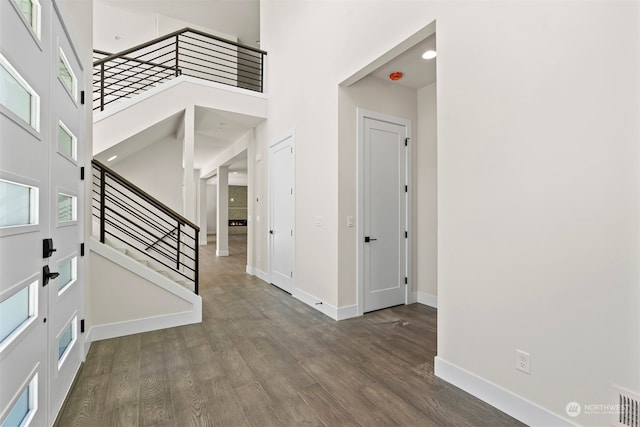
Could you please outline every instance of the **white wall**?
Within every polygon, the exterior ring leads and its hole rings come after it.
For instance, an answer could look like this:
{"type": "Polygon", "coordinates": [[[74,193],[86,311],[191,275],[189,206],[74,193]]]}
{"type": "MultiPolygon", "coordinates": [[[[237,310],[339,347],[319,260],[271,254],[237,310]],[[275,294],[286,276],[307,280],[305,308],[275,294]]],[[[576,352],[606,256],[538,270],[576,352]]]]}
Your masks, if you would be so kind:
{"type": "MultiPolygon", "coordinates": [[[[438,54],[438,358],[564,418],[567,402],[608,403],[611,382],[640,391],[640,321],[638,317],[638,173],[640,44],[638,2],[383,2],[359,2],[261,2],[261,47],[275,54],[268,55],[267,88],[270,97],[269,120],[257,130],[255,185],[258,200],[253,211],[264,220],[256,223],[255,262],[259,269],[265,267],[266,237],[265,146],[290,129],[296,128],[296,285],[316,297],[339,305],[338,251],[342,219],[339,209],[341,178],[339,171],[338,83],[431,22],[437,19],[438,54]],[[515,371],[515,348],[531,352],[531,375],[515,371]],[[314,227],[315,216],[324,216],[325,227],[314,227]]],[[[572,421],[587,425],[606,424],[609,416],[582,414],[572,421]]],[[[355,253],[341,253],[340,263],[355,262],[355,253]]]]}
{"type": "Polygon", "coordinates": [[[183,203],[183,186],[184,174],[182,166],[182,142],[175,139],[170,138],[152,144],[132,155],[113,165],[109,165],[115,171],[181,215],[184,210],[183,203]]]}
{"type": "Polygon", "coordinates": [[[210,184],[212,185],[207,185],[207,234],[216,234],[217,230],[217,185],[210,184]]]}
{"type": "Polygon", "coordinates": [[[159,14],[147,14],[132,12],[109,4],[105,1],[97,0],[93,2],[93,28],[94,48],[113,53],[119,52],[158,37],[186,27],[197,29],[232,41],[237,42],[237,36],[221,33],[209,28],[199,26],[171,17],[159,14]]]}
{"type": "Polygon", "coordinates": [[[437,292],[437,144],[436,101],[436,84],[434,83],[417,91],[417,137],[414,143],[414,160],[413,167],[416,184],[413,188],[414,206],[413,214],[415,251],[413,261],[413,267],[416,283],[415,289],[418,293],[419,301],[429,301],[436,304],[437,292]]]}

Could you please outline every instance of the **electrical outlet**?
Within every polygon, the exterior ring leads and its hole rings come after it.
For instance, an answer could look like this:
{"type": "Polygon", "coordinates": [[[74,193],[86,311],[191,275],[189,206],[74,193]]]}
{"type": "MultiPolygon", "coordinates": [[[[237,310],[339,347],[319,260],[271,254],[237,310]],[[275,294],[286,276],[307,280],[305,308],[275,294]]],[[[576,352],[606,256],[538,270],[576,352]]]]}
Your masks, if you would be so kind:
{"type": "Polygon", "coordinates": [[[516,369],[525,373],[530,374],[530,354],[521,350],[516,350],[516,369]]]}

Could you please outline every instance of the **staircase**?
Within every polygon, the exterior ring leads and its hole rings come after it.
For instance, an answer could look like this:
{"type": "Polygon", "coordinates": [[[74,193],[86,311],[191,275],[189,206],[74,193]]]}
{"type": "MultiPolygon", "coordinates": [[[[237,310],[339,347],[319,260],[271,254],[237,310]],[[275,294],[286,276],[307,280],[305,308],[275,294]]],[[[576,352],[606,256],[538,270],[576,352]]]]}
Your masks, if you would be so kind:
{"type": "MultiPolygon", "coordinates": [[[[199,227],[94,158],[92,165],[92,213],[91,270],[92,318],[91,341],[199,322],[202,320],[202,300],[199,295],[199,227]]],[[[130,138],[194,107],[239,114],[256,119],[256,124],[265,119],[267,112],[267,98],[263,93],[263,59],[267,52],[225,40],[190,28],[186,28],[118,53],[94,51],[93,98],[93,156],[103,155],[126,145],[130,138]]]]}
{"type": "Polygon", "coordinates": [[[150,269],[198,295],[198,239],[199,227],[157,200],[115,172],[95,159],[92,163],[93,169],[93,184],[92,213],[94,220],[94,234],[101,244],[105,244],[136,261],[142,266],[150,269]]]}

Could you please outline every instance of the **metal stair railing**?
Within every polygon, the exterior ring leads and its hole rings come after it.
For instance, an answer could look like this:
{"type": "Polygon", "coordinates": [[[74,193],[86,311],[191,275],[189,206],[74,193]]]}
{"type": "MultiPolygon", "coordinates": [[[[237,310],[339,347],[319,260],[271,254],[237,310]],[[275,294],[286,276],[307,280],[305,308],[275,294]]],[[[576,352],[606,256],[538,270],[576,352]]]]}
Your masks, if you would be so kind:
{"type": "Polygon", "coordinates": [[[103,51],[94,51],[94,59],[98,58],[93,65],[93,109],[103,111],[107,105],[122,99],[134,96],[178,76],[190,76],[259,92],[263,92],[264,62],[265,51],[234,42],[190,28],[185,28],[112,55],[103,51]]]}
{"type": "Polygon", "coordinates": [[[199,227],[98,161],[92,160],[93,180],[92,213],[99,224],[99,238],[101,243],[105,243],[109,240],[120,244],[127,250],[139,255],[138,259],[153,263],[169,272],[171,278],[176,279],[193,286],[193,290],[197,295],[199,291],[198,273],[199,269],[199,256],[198,241],[199,227]]]}

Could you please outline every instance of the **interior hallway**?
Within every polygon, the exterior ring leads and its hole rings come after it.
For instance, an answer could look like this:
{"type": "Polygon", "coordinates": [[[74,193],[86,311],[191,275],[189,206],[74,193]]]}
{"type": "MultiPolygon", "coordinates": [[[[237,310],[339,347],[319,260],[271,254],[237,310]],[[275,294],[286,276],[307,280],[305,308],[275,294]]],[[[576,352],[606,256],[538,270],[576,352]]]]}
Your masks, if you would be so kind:
{"type": "Polygon", "coordinates": [[[203,300],[203,323],[95,342],[56,424],[61,427],[78,426],[301,426],[516,426],[520,423],[479,400],[433,376],[433,359],[436,353],[436,310],[416,304],[378,311],[359,318],[335,322],[275,287],[245,273],[246,238],[233,236],[229,241],[232,256],[215,258],[215,244],[201,247],[200,287],[203,300]]]}

